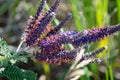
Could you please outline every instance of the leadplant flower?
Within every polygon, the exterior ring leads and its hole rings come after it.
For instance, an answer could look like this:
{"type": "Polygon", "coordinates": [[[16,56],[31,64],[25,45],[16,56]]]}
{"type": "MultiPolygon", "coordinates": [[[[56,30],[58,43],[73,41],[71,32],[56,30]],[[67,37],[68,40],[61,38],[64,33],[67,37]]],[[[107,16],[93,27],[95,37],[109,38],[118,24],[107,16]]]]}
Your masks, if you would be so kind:
{"type": "MultiPolygon", "coordinates": [[[[24,33],[22,37],[22,41],[26,43],[26,47],[30,48],[33,47],[39,47],[39,51],[34,50],[34,52],[33,53],[36,59],[41,62],[54,63],[60,64],[63,62],[70,62],[75,60],[77,55],[82,48],[83,47],[87,44],[101,40],[106,37],[111,35],[119,31],[120,31],[120,25],[111,26],[107,27],[97,28],[80,31],[81,32],[75,31],[69,31],[61,32],[59,31],[64,25],[72,16],[72,15],[70,12],[57,26],[53,26],[52,24],[52,20],[53,21],[56,15],[56,12],[61,1],[62,0],[56,0],[47,12],[44,11],[45,3],[46,5],[46,0],[42,0],[38,9],[33,17],[31,16],[29,20],[28,21],[27,26],[24,33]],[[64,47],[66,44],[79,45],[80,47],[76,49],[70,50],[66,50],[64,47]]],[[[79,60],[81,61],[85,60],[90,59],[104,50],[107,48],[103,47],[99,49],[90,53],[91,54],[86,54],[82,55],[81,59],[79,60]]],[[[90,62],[95,62],[99,61],[98,59],[94,58],[92,59],[94,60],[90,62]]]]}

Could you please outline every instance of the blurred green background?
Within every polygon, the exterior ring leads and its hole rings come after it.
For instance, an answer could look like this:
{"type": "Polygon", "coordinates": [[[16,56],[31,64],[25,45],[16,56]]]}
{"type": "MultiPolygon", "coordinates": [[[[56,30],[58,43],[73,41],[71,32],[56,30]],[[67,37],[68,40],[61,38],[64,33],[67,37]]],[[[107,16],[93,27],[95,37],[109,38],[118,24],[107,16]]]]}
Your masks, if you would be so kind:
{"type": "MultiPolygon", "coordinates": [[[[120,23],[120,0],[62,0],[62,2],[60,5],[59,9],[58,9],[56,18],[53,24],[58,24],[58,21],[62,20],[70,11],[73,15],[72,19],[66,24],[63,28],[64,31],[71,30],[75,30],[79,31],[96,27],[100,27],[118,24],[120,23]]],[[[1,36],[6,40],[9,45],[10,49],[15,49],[19,43],[20,42],[20,38],[26,26],[26,23],[30,15],[34,15],[35,12],[38,6],[39,6],[40,0],[0,0],[0,36],[1,36]]],[[[91,64],[83,68],[86,72],[86,74],[79,79],[82,80],[120,80],[120,33],[117,33],[117,34],[111,37],[105,38],[104,40],[90,44],[90,48],[89,48],[88,52],[98,48],[106,45],[108,47],[107,51],[104,52],[97,56],[98,57],[99,57],[104,61],[100,64],[91,64]]],[[[71,64],[64,63],[61,65],[60,66],[56,65],[50,65],[43,63],[37,63],[36,61],[28,60],[30,61],[26,64],[27,63],[17,63],[16,65],[22,68],[34,71],[37,73],[38,73],[38,78],[41,80],[41,78],[47,77],[47,80],[63,80],[71,64]]],[[[50,6],[53,2],[55,0],[47,0],[48,6],[50,6]]],[[[4,78],[3,80],[8,80],[4,78]]],[[[47,6],[46,9],[48,8],[47,6]]]]}

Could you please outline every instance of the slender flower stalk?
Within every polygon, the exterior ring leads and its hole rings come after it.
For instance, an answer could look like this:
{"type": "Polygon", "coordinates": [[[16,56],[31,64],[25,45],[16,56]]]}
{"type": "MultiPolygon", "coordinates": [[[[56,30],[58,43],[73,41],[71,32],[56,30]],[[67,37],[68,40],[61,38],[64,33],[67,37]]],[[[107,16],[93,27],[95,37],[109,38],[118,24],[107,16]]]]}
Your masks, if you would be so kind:
{"type": "Polygon", "coordinates": [[[16,51],[16,53],[19,52],[20,49],[24,41],[21,41],[16,51]]]}

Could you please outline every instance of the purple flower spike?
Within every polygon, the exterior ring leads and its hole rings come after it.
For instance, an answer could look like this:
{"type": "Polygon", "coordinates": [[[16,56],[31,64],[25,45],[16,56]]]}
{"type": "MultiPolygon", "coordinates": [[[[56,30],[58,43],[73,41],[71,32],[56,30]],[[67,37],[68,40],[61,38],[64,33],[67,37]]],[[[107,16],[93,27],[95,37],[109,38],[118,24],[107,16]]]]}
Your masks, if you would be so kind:
{"type": "Polygon", "coordinates": [[[54,3],[46,14],[47,15],[51,13],[51,12],[55,12],[57,9],[61,1],[62,0],[55,0],[55,2],[54,3]]]}
{"type": "Polygon", "coordinates": [[[27,43],[28,46],[33,45],[37,40],[40,36],[41,34],[49,23],[52,21],[55,16],[55,13],[54,12],[52,13],[48,16],[47,17],[43,17],[39,23],[37,28],[31,33],[27,39],[26,43],[27,43]]]}
{"type": "Polygon", "coordinates": [[[47,34],[44,35],[46,35],[48,34],[46,32],[43,31],[48,31],[49,33],[49,30],[47,30],[51,28],[52,30],[51,22],[55,16],[55,11],[56,11],[58,6],[59,6],[61,0],[56,0],[53,5],[52,5],[50,9],[46,14],[42,11],[44,8],[44,6],[46,2],[46,0],[42,0],[38,9],[35,16],[30,18],[27,24],[27,28],[26,28],[24,33],[22,37],[22,40],[26,42],[27,44],[27,46],[33,46],[37,44],[37,40],[41,40],[39,39],[40,35],[42,38],[42,35],[43,37],[45,32],[47,34]]]}
{"type": "Polygon", "coordinates": [[[85,56],[87,57],[91,57],[96,55],[102,52],[108,48],[105,46],[101,48],[90,53],[85,56]]]}
{"type": "Polygon", "coordinates": [[[38,44],[42,49],[43,47],[46,51],[51,50],[53,50],[57,47],[63,45],[61,44],[65,44],[72,43],[72,42],[80,37],[86,33],[84,32],[79,32],[77,33],[72,31],[70,32],[71,31],[67,32],[61,33],[54,35],[50,35],[52,36],[47,37],[43,40],[38,43],[38,44]]]}
{"type": "Polygon", "coordinates": [[[80,52],[81,48],[80,46],[79,48],[71,50],[64,50],[60,52],[57,54],[54,55],[59,58],[64,58],[72,60],[71,61],[75,60],[76,57],[78,52],[80,52]]]}
{"type": "Polygon", "coordinates": [[[63,62],[69,62],[74,60],[72,59],[76,57],[64,56],[60,55],[56,55],[62,53],[59,51],[60,52],[55,52],[51,54],[48,53],[44,55],[39,53],[39,52],[34,53],[37,54],[35,56],[36,60],[40,61],[41,62],[45,62],[55,64],[59,64],[59,65],[63,62]]]}
{"type": "Polygon", "coordinates": [[[44,8],[46,1],[47,0],[43,0],[40,2],[40,6],[39,6],[35,16],[35,18],[36,20],[44,8]]]}
{"type": "Polygon", "coordinates": [[[72,16],[72,14],[70,13],[58,24],[60,25],[58,25],[51,31],[50,32],[48,35],[56,34],[65,24],[72,16]]]}
{"type": "MultiPolygon", "coordinates": [[[[52,54],[47,53],[45,54],[41,54],[38,52],[35,53],[35,57],[38,61],[42,62],[46,61],[44,62],[56,64],[61,64],[63,62],[67,62],[74,61],[75,60],[77,55],[83,48],[81,47],[78,48],[73,50],[62,50],[57,52],[53,52],[52,54]]],[[[101,48],[95,51],[90,53],[91,54],[82,54],[82,56],[80,60],[80,62],[85,61],[83,60],[88,60],[93,58],[93,63],[94,62],[96,62],[94,60],[99,60],[95,58],[94,59],[93,57],[106,49],[104,46],[103,48],[101,48]]]]}
{"type": "Polygon", "coordinates": [[[106,45],[105,47],[103,47],[99,49],[89,53],[90,54],[84,54],[84,55],[80,61],[90,59],[88,58],[93,57],[107,49],[106,45]]]}
{"type": "Polygon", "coordinates": [[[37,33],[39,35],[43,32],[47,25],[54,19],[56,14],[53,12],[47,16],[43,17],[40,21],[38,25],[38,27],[35,31],[35,33],[33,31],[33,34],[36,34],[37,33]],[[36,32],[36,30],[37,30],[37,31],[36,32]]]}
{"type": "Polygon", "coordinates": [[[117,25],[113,26],[105,27],[96,29],[86,30],[89,32],[85,35],[84,35],[76,40],[77,41],[75,41],[71,44],[78,45],[82,45],[88,43],[95,42],[95,41],[103,39],[103,38],[111,35],[119,31],[120,31],[120,25],[117,25]]]}
{"type": "Polygon", "coordinates": [[[34,53],[35,55],[36,60],[37,60],[41,62],[45,62],[55,64],[59,64],[59,65],[63,62],[70,62],[70,59],[68,58],[63,58],[59,56],[57,56],[55,55],[59,53],[60,52],[55,52],[51,54],[49,54],[43,55],[38,52],[34,53]]]}
{"type": "Polygon", "coordinates": [[[46,0],[42,0],[38,9],[34,17],[33,17],[28,20],[27,27],[25,30],[24,38],[25,36],[26,38],[28,32],[29,34],[34,27],[34,24],[36,24],[36,21],[40,15],[40,14],[44,8],[44,6],[46,2],[46,0]]]}

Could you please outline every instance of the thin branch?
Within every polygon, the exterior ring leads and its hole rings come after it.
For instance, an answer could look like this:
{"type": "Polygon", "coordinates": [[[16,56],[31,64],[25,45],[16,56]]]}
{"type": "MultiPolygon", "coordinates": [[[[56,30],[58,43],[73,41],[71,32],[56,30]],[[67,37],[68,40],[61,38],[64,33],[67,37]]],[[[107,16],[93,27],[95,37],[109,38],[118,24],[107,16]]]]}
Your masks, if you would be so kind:
{"type": "Polygon", "coordinates": [[[22,40],[19,45],[16,51],[16,55],[18,53],[24,41],[22,40]]]}

